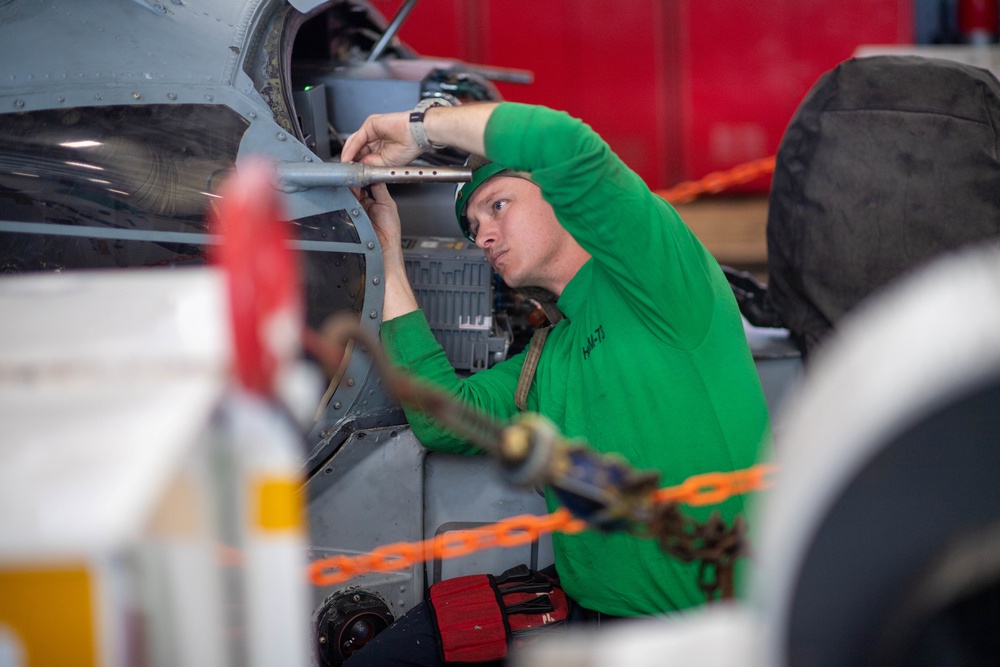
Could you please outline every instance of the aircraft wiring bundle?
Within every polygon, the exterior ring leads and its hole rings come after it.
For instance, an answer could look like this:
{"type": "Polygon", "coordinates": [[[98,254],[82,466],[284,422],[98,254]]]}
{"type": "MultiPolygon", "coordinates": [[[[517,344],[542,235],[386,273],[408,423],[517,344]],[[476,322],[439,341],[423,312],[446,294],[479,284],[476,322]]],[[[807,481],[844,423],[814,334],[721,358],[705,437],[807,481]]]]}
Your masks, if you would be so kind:
{"type": "Polygon", "coordinates": [[[717,510],[703,523],[685,515],[678,505],[702,506],[720,503],[734,495],[765,490],[775,466],[763,463],[744,470],[694,475],[678,486],[659,489],[660,472],[636,470],[619,457],[598,453],[581,440],[564,438],[550,421],[538,414],[527,413],[504,425],[457,402],[443,392],[389,366],[377,341],[350,317],[332,318],[320,333],[306,329],[303,344],[331,373],[336,373],[352,340],[370,355],[389,392],[404,404],[430,415],[458,435],[497,459],[503,476],[511,483],[522,486],[549,485],[565,507],[545,516],[522,515],[471,530],[449,532],[424,541],[384,545],[369,553],[352,556],[339,555],[312,562],[308,572],[313,585],[324,586],[340,583],[367,572],[403,570],[418,562],[463,556],[479,550],[532,543],[543,533],[558,531],[573,533],[589,528],[605,531],[624,531],[657,540],[662,550],[684,562],[699,561],[698,583],[708,599],[734,597],[733,569],[736,559],[747,552],[746,525],[739,517],[728,527],[717,510]]]}

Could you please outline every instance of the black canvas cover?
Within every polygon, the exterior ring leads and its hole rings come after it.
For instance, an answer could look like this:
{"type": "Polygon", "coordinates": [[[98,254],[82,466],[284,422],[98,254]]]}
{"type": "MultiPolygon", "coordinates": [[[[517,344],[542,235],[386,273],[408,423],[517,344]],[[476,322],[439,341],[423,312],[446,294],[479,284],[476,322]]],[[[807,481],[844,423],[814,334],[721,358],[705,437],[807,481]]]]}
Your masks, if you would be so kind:
{"type": "Polygon", "coordinates": [[[1000,83],[986,70],[938,59],[884,56],[848,60],[823,76],[812,88],[793,117],[780,145],[770,198],[767,231],[769,278],[765,301],[806,352],[820,342],[841,317],[878,288],[943,252],[1000,235],[1000,83]]]}

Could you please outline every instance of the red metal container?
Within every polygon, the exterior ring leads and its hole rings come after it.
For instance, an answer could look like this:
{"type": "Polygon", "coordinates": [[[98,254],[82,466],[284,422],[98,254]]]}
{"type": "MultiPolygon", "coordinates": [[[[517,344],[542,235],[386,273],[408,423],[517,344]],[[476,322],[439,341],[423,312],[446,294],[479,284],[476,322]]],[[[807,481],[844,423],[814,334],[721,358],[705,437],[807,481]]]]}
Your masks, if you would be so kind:
{"type": "Polygon", "coordinates": [[[971,43],[988,43],[994,41],[998,31],[998,0],[959,0],[958,7],[958,24],[959,30],[965,40],[971,43]]]}

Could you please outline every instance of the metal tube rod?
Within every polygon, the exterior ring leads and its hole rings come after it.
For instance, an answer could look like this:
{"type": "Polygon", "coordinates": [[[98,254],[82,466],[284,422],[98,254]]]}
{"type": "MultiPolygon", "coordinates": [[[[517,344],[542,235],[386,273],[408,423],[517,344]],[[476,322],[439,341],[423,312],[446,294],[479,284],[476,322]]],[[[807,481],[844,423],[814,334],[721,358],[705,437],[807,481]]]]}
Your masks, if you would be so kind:
{"type": "Polygon", "coordinates": [[[467,167],[418,166],[412,165],[401,167],[377,167],[359,163],[293,163],[288,162],[277,165],[277,173],[281,183],[280,188],[287,192],[292,192],[317,187],[362,187],[376,183],[415,183],[466,182],[472,180],[472,170],[467,167]]]}
{"type": "Polygon", "coordinates": [[[390,23],[385,32],[373,48],[367,60],[369,62],[375,62],[395,35],[418,0],[406,0],[400,9],[390,23]]]}

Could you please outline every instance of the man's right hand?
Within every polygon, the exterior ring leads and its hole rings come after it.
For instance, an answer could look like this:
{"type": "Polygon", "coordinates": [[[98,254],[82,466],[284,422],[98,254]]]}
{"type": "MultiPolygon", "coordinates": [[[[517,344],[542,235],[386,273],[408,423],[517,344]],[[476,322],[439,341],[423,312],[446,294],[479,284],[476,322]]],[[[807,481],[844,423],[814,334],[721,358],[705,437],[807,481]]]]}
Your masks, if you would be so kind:
{"type": "Polygon", "coordinates": [[[386,184],[378,183],[366,188],[350,188],[372,222],[384,255],[388,254],[401,256],[401,224],[396,204],[389,194],[386,184]]]}
{"type": "Polygon", "coordinates": [[[351,188],[360,203],[371,220],[382,250],[385,279],[385,299],[383,307],[382,320],[386,321],[413,311],[419,308],[405,272],[405,262],[401,245],[401,224],[396,204],[389,194],[385,184],[373,184],[369,189],[351,188]]]}

